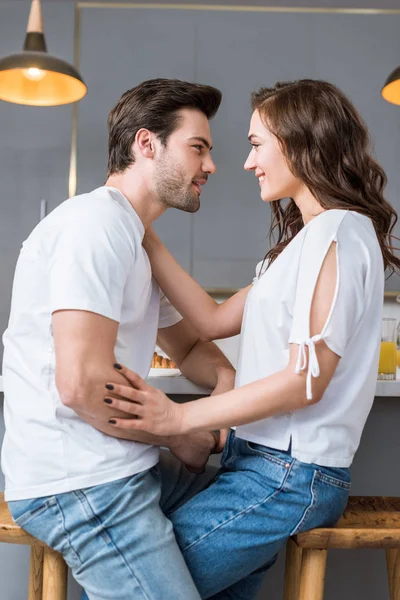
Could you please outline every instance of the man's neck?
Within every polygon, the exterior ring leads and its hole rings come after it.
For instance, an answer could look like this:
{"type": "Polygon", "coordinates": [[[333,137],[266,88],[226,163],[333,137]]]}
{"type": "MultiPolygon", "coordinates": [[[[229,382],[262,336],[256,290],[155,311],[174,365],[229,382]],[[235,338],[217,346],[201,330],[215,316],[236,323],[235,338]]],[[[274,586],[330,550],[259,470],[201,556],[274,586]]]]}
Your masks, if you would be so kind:
{"type": "Polygon", "coordinates": [[[160,204],[145,178],[131,171],[128,171],[121,174],[113,174],[107,180],[104,185],[117,189],[122,193],[132,206],[144,225],[145,230],[151,226],[153,222],[165,212],[166,207],[160,204]]]}

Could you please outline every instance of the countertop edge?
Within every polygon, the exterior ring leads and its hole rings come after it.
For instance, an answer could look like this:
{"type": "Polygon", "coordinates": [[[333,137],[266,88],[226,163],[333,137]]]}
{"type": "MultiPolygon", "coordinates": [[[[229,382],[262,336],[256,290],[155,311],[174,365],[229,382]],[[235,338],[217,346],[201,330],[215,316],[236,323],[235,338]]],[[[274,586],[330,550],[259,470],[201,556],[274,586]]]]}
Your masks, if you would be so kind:
{"type": "MultiPolygon", "coordinates": [[[[148,383],[157,388],[162,390],[165,394],[190,395],[206,395],[210,394],[211,390],[198,385],[187,379],[182,375],[178,375],[174,376],[151,376],[147,378],[148,383]]],[[[400,397],[400,379],[393,381],[377,381],[377,384],[375,394],[376,397],[400,397]]],[[[0,378],[0,392],[3,392],[3,383],[1,375],[0,378]]]]}
{"type": "MultiPolygon", "coordinates": [[[[183,375],[171,376],[173,377],[163,376],[157,377],[151,376],[147,378],[147,382],[151,385],[162,390],[167,394],[197,395],[210,395],[211,390],[200,386],[187,379],[183,375]]],[[[0,375],[0,393],[3,392],[3,379],[0,375]]]]}

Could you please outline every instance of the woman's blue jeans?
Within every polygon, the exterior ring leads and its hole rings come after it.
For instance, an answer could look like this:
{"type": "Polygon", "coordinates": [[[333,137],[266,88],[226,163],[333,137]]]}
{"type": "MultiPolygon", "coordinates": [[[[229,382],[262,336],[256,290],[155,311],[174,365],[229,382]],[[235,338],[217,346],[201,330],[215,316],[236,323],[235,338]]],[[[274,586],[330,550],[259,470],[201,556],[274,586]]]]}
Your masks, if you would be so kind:
{"type": "Polygon", "coordinates": [[[340,517],[346,505],[350,486],[349,469],[323,467],[298,461],[288,453],[241,440],[231,430],[221,461],[221,468],[200,476],[191,474],[168,452],[162,453],[160,464],[149,471],[128,478],[81,490],[38,499],[10,502],[9,506],[15,521],[30,533],[62,553],[76,580],[81,584],[90,600],[196,600],[208,598],[215,600],[254,600],[261,585],[263,576],[290,535],[316,527],[333,525],[340,517]]]}

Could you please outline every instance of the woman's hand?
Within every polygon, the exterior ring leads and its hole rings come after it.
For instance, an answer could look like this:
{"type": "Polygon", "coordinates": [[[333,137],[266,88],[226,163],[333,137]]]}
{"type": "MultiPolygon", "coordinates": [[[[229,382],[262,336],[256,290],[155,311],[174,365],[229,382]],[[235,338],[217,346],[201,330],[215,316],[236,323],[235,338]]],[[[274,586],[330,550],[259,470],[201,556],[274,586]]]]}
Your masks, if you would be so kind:
{"type": "Polygon", "coordinates": [[[150,247],[155,243],[160,242],[160,240],[156,234],[151,226],[146,229],[142,244],[145,249],[150,247]]]}
{"type": "Polygon", "coordinates": [[[138,430],[145,431],[158,436],[166,436],[187,433],[184,429],[184,405],[173,402],[160,390],[151,386],[137,374],[123,366],[114,366],[126,379],[131,385],[124,385],[112,383],[107,383],[105,387],[112,393],[103,398],[106,404],[127,414],[127,418],[112,417],[108,422],[121,429],[138,430]]]}

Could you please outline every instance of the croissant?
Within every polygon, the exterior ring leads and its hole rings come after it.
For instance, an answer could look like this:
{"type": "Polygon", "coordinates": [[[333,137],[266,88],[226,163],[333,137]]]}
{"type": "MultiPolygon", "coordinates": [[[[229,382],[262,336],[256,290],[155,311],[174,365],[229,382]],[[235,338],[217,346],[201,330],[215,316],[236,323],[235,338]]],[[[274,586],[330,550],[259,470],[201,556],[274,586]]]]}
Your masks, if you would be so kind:
{"type": "Polygon", "coordinates": [[[151,368],[177,368],[177,366],[175,362],[171,359],[158,355],[156,351],[153,354],[152,364],[151,362],[151,368]]]}

